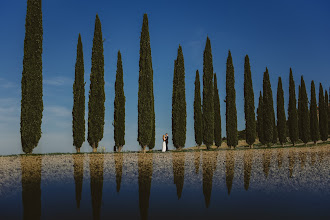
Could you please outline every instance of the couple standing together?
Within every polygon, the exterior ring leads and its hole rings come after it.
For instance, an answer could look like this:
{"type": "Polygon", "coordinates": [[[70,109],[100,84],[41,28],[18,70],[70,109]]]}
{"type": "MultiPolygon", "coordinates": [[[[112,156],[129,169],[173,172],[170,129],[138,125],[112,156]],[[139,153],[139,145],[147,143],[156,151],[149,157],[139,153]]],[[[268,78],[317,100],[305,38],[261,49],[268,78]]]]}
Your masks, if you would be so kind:
{"type": "Polygon", "coordinates": [[[163,134],[163,143],[162,152],[168,151],[168,135],[167,132],[164,136],[163,134]]]}

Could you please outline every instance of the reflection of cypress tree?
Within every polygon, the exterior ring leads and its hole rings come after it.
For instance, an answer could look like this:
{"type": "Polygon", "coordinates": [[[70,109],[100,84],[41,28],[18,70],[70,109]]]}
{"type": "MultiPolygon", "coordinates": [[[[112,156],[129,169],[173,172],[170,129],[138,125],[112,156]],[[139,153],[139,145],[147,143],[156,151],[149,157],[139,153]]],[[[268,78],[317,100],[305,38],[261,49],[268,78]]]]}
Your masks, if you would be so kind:
{"type": "Polygon", "coordinates": [[[202,159],[203,179],[203,192],[205,200],[206,207],[208,208],[210,204],[212,189],[212,184],[214,171],[216,170],[216,166],[217,160],[218,151],[214,151],[212,152],[203,152],[202,155],[202,159]]]}
{"type": "Polygon", "coordinates": [[[304,168],[307,156],[305,152],[299,152],[299,156],[301,168],[304,168]]]}
{"type": "Polygon", "coordinates": [[[199,171],[200,159],[200,153],[201,155],[200,151],[196,151],[194,154],[195,168],[195,172],[197,175],[199,171]]]}
{"type": "Polygon", "coordinates": [[[244,153],[244,187],[246,191],[247,191],[249,187],[250,177],[251,177],[252,163],[253,155],[251,151],[247,150],[244,153]]]}
{"type": "Polygon", "coordinates": [[[292,177],[293,175],[293,171],[295,160],[295,154],[294,150],[290,150],[289,153],[288,157],[289,161],[289,176],[292,177]]]}
{"type": "Polygon", "coordinates": [[[271,157],[271,152],[268,148],[263,154],[263,169],[266,179],[268,176],[270,167],[271,157]]]}
{"type": "Polygon", "coordinates": [[[82,192],[83,176],[83,164],[84,156],[80,154],[73,154],[74,166],[74,175],[75,185],[76,201],[77,207],[79,210],[80,206],[81,196],[82,192]]]}
{"type": "Polygon", "coordinates": [[[235,164],[235,160],[234,155],[235,157],[235,151],[226,151],[226,171],[225,169],[226,175],[226,183],[228,191],[228,195],[230,195],[231,190],[233,182],[234,174],[235,164]]]}
{"type": "Polygon", "coordinates": [[[19,157],[21,161],[22,179],[22,192],[23,214],[23,219],[41,219],[41,186],[40,188],[41,180],[41,166],[42,160],[41,156],[30,156],[28,157],[24,156],[19,157]]]}
{"type": "Polygon", "coordinates": [[[116,175],[116,187],[118,193],[120,190],[122,176],[123,160],[123,153],[115,153],[114,156],[115,165],[116,175]]]}
{"type": "Polygon", "coordinates": [[[277,152],[277,158],[278,166],[280,169],[282,165],[283,155],[283,149],[278,149],[277,152]]]}
{"type": "Polygon", "coordinates": [[[182,192],[184,183],[184,175],[185,157],[185,153],[183,152],[181,153],[173,153],[172,156],[173,167],[174,183],[175,184],[177,189],[177,194],[179,200],[181,197],[182,192]]]}
{"type": "Polygon", "coordinates": [[[313,167],[316,161],[316,152],[311,152],[311,164],[313,167]]]}
{"type": "Polygon", "coordinates": [[[139,177],[138,175],[139,193],[139,200],[140,216],[142,220],[147,219],[148,219],[148,213],[149,203],[151,184],[152,179],[153,159],[153,154],[142,154],[142,153],[138,155],[138,169],[139,177]]]}
{"type": "Polygon", "coordinates": [[[93,219],[100,219],[100,215],[102,202],[103,179],[104,156],[104,155],[105,154],[90,154],[90,179],[91,195],[93,214],[93,219]]]}
{"type": "Polygon", "coordinates": [[[319,161],[319,163],[322,163],[323,161],[324,155],[324,151],[321,150],[317,152],[319,161]]]}

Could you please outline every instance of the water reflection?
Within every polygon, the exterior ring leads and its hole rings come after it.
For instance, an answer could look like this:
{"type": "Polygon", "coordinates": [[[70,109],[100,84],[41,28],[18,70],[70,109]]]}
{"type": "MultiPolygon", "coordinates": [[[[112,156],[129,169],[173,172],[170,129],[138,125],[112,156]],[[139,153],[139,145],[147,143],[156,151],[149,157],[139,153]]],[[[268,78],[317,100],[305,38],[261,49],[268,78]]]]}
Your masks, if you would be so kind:
{"type": "Polygon", "coordinates": [[[173,172],[174,179],[174,183],[176,186],[177,191],[177,195],[178,199],[180,199],[182,194],[184,182],[184,176],[185,158],[185,152],[181,152],[179,153],[172,153],[173,172]]]}
{"type": "Polygon", "coordinates": [[[307,157],[307,153],[305,152],[300,151],[299,153],[299,157],[301,169],[303,169],[305,166],[306,159],[307,157]]]}
{"type": "Polygon", "coordinates": [[[114,153],[115,168],[116,174],[116,189],[118,193],[120,190],[122,176],[123,160],[123,153],[114,153]]]}
{"type": "Polygon", "coordinates": [[[266,149],[263,154],[263,170],[266,178],[268,178],[269,171],[270,167],[271,157],[271,151],[270,149],[266,149]]]}
{"type": "Polygon", "coordinates": [[[202,159],[203,179],[203,191],[206,207],[208,208],[210,204],[212,189],[213,175],[216,168],[217,161],[218,151],[208,152],[203,151],[202,155],[202,159]]]}
{"type": "Polygon", "coordinates": [[[139,153],[138,156],[138,171],[139,177],[138,175],[139,195],[139,201],[140,215],[141,219],[148,219],[149,200],[150,196],[151,182],[152,178],[153,158],[153,154],[151,153],[139,153]]]}
{"type": "Polygon", "coordinates": [[[295,161],[295,152],[292,148],[291,150],[290,148],[288,157],[289,161],[289,177],[292,178],[293,176],[293,172],[295,161]]]}
{"type": "Polygon", "coordinates": [[[252,166],[253,155],[251,151],[249,150],[245,150],[244,153],[244,187],[246,191],[248,190],[250,181],[252,166]]]}
{"type": "Polygon", "coordinates": [[[312,151],[314,152],[311,152],[310,156],[311,154],[311,164],[313,167],[316,161],[316,152],[312,151]]]}
{"type": "Polygon", "coordinates": [[[229,151],[226,151],[226,165],[225,169],[226,177],[226,184],[228,192],[228,195],[230,195],[231,190],[234,176],[235,162],[235,151],[231,150],[227,150],[229,151]]]}
{"type": "Polygon", "coordinates": [[[283,148],[282,150],[281,148],[277,150],[277,159],[278,167],[281,168],[282,167],[283,157],[283,148]]]}
{"type": "Polygon", "coordinates": [[[41,215],[41,185],[40,187],[41,181],[41,170],[42,156],[22,156],[20,157],[22,176],[22,192],[23,214],[23,219],[40,219],[41,215]]]}
{"type": "Polygon", "coordinates": [[[90,179],[91,195],[92,205],[93,219],[100,219],[100,215],[102,202],[103,180],[104,157],[104,154],[91,154],[89,155],[90,161],[89,160],[90,166],[90,179]]]}
{"type": "Polygon", "coordinates": [[[82,191],[83,177],[83,167],[84,155],[82,154],[73,154],[74,168],[74,174],[75,186],[76,204],[78,209],[80,208],[80,204],[82,191]]]}
{"type": "Polygon", "coordinates": [[[200,162],[200,158],[201,152],[199,151],[195,151],[194,154],[194,161],[195,169],[195,173],[198,174],[199,170],[200,162]]]}

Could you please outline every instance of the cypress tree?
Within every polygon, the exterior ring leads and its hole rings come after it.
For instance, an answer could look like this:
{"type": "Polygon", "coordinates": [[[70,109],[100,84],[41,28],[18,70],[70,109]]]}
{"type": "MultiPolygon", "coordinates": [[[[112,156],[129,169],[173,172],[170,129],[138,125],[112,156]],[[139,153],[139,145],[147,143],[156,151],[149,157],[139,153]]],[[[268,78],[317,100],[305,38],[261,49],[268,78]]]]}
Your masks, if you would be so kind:
{"type": "Polygon", "coordinates": [[[72,122],[73,136],[73,144],[76,148],[77,152],[79,152],[82,145],[85,140],[85,93],[84,70],[83,49],[82,45],[81,36],[79,33],[78,39],[77,50],[77,54],[75,68],[75,80],[73,86],[73,96],[74,100],[72,114],[73,118],[72,122]]]}
{"type": "Polygon", "coordinates": [[[200,81],[199,72],[197,69],[196,73],[195,82],[195,87],[194,106],[194,122],[195,140],[196,143],[199,147],[202,143],[203,139],[202,118],[201,102],[200,85],[200,81]]]}
{"type": "Polygon", "coordinates": [[[24,51],[22,76],[21,85],[21,109],[20,128],[22,149],[24,153],[32,153],[33,149],[37,146],[41,136],[41,129],[43,106],[42,67],[42,53],[43,49],[42,45],[43,39],[42,13],[41,0],[27,0],[27,8],[25,28],[24,51]]]}
{"type": "Polygon", "coordinates": [[[123,71],[121,55],[120,51],[118,51],[117,68],[116,75],[115,90],[114,111],[114,134],[115,146],[117,147],[118,151],[119,153],[125,144],[125,101],[124,88],[123,75],[123,71]]]}
{"type": "Polygon", "coordinates": [[[302,114],[301,99],[301,85],[299,85],[298,94],[298,111],[297,109],[298,117],[298,132],[299,136],[298,134],[300,140],[302,140],[302,125],[301,121],[304,119],[302,119],[302,115],[301,112],[302,114]]]}
{"type": "Polygon", "coordinates": [[[282,86],[282,81],[280,76],[278,79],[277,98],[277,121],[278,137],[281,144],[282,146],[286,141],[286,120],[284,104],[284,94],[282,86]]]}
{"type": "MultiPolygon", "coordinates": [[[[330,135],[330,105],[329,94],[326,90],[326,97],[325,95],[326,101],[327,111],[328,125],[328,135],[330,135]]],[[[330,93],[330,90],[329,91],[330,93]]]]}
{"type": "Polygon", "coordinates": [[[89,109],[88,116],[88,141],[94,152],[97,152],[98,143],[103,139],[105,107],[104,104],[105,100],[104,83],[104,65],[103,44],[103,40],[101,27],[101,23],[98,15],[96,15],[95,24],[92,53],[92,61],[90,79],[90,86],[88,108],[89,109]]]}
{"type": "Polygon", "coordinates": [[[299,132],[298,131],[298,119],[296,103],[295,87],[295,83],[293,77],[292,70],[290,67],[289,86],[289,102],[288,113],[289,133],[290,140],[294,146],[295,144],[295,143],[298,139],[299,132]]]}
{"type": "Polygon", "coordinates": [[[203,108],[202,106],[203,112],[203,141],[207,148],[208,150],[213,143],[214,137],[214,114],[213,83],[213,70],[212,55],[210,39],[207,37],[205,48],[203,56],[203,108]]]}
{"type": "Polygon", "coordinates": [[[222,140],[221,122],[220,105],[219,93],[217,85],[217,78],[215,73],[214,75],[214,140],[215,144],[217,147],[221,146],[222,140]]]}
{"type": "Polygon", "coordinates": [[[304,76],[301,76],[300,101],[300,121],[301,135],[300,139],[306,144],[310,139],[310,123],[308,105],[308,98],[305,83],[303,77],[304,76]]]}
{"type": "Polygon", "coordinates": [[[264,72],[263,83],[263,137],[265,144],[270,145],[273,141],[274,130],[275,120],[274,114],[273,99],[271,85],[269,77],[268,69],[266,67],[266,71],[264,72]]]}
{"type": "Polygon", "coordinates": [[[147,146],[151,149],[154,147],[155,133],[155,117],[154,106],[153,83],[153,74],[151,52],[149,31],[147,14],[144,14],[141,34],[140,41],[140,49],[139,72],[139,79],[138,102],[138,141],[143,150],[145,150],[147,146]]]}
{"type": "Polygon", "coordinates": [[[329,129],[327,121],[329,119],[328,110],[329,109],[328,102],[328,93],[326,89],[325,92],[325,100],[324,105],[325,119],[325,123],[324,121],[325,125],[324,124],[325,128],[324,134],[326,139],[328,139],[328,133],[329,129]]]}
{"type": "Polygon", "coordinates": [[[316,94],[315,89],[315,85],[313,80],[311,83],[311,96],[310,113],[310,131],[311,139],[316,145],[316,143],[319,139],[319,126],[317,112],[316,94]]]}
{"type": "Polygon", "coordinates": [[[263,144],[265,144],[263,137],[263,97],[261,91],[260,92],[259,101],[257,111],[257,130],[259,141],[263,144]]]}
{"type": "Polygon", "coordinates": [[[326,141],[328,139],[327,122],[327,111],[325,102],[325,98],[324,96],[322,84],[320,82],[319,91],[319,125],[320,137],[322,141],[326,141]]]}
{"type": "Polygon", "coordinates": [[[173,144],[178,150],[184,147],[186,139],[186,110],[185,87],[185,78],[184,59],[182,49],[183,48],[179,45],[178,51],[177,58],[174,63],[173,89],[172,100],[172,136],[173,144]]]}
{"type": "Polygon", "coordinates": [[[246,141],[251,147],[255,141],[256,133],[256,125],[255,114],[254,95],[252,81],[250,64],[248,55],[245,56],[244,73],[244,108],[245,116],[246,130],[245,128],[246,134],[246,141]]]}
{"type": "Polygon", "coordinates": [[[236,100],[235,83],[234,72],[234,68],[232,60],[231,52],[229,50],[226,66],[226,128],[227,142],[228,146],[231,146],[236,147],[238,143],[237,130],[237,121],[236,100]]]}

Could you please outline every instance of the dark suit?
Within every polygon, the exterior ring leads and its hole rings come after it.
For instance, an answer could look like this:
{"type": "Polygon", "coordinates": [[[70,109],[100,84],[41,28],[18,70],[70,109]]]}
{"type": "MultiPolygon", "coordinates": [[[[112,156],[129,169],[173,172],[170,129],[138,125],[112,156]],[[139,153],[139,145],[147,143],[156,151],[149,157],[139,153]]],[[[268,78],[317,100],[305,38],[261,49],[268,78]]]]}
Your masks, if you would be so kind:
{"type": "Polygon", "coordinates": [[[168,136],[165,136],[166,147],[166,151],[168,151],[168,136]]]}

